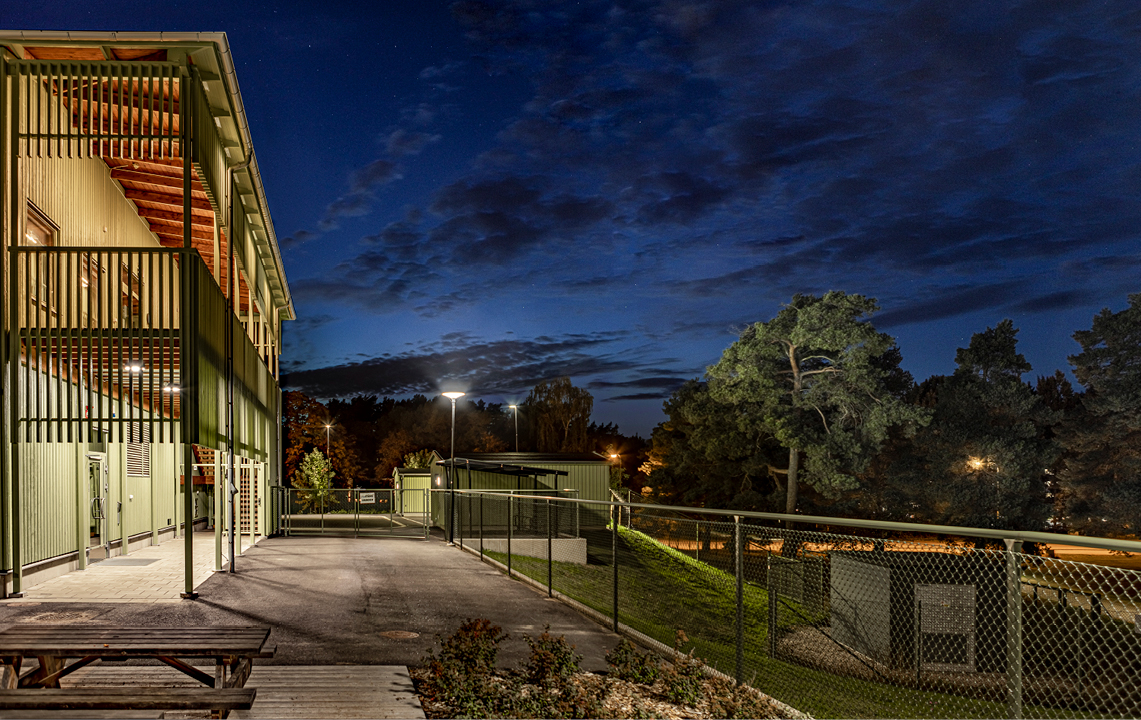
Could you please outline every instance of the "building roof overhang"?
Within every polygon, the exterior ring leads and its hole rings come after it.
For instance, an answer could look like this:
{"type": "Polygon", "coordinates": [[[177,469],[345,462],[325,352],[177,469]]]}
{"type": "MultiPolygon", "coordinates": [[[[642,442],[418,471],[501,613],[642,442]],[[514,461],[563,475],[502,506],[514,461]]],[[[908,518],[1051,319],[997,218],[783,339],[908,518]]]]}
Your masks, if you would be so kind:
{"type": "Polygon", "coordinates": [[[104,60],[123,61],[156,59],[153,53],[163,51],[166,60],[187,60],[195,66],[204,82],[205,94],[230,161],[236,184],[237,198],[249,219],[255,248],[264,267],[273,307],[279,311],[281,319],[295,319],[296,315],[286,278],[279,247],[253,145],[246,113],[227,36],[224,32],[113,32],[89,31],[0,30],[0,45],[18,59],[104,60]]]}

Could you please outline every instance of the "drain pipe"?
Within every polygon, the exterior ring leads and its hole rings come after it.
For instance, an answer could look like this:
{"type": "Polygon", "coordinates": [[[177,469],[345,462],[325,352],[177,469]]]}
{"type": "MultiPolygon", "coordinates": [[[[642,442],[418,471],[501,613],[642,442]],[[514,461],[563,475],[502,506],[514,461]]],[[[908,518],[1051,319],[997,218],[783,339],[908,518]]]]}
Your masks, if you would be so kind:
{"type": "Polygon", "coordinates": [[[237,489],[235,472],[234,411],[234,301],[238,286],[235,276],[234,257],[234,246],[236,241],[233,234],[234,224],[233,219],[235,195],[235,173],[248,168],[253,158],[252,145],[249,154],[243,162],[229,167],[229,182],[227,264],[227,284],[230,294],[230,306],[225,329],[226,359],[226,418],[228,453],[227,489],[229,494],[230,521],[229,546],[230,563],[227,572],[236,573],[235,537],[238,529],[237,489]]]}

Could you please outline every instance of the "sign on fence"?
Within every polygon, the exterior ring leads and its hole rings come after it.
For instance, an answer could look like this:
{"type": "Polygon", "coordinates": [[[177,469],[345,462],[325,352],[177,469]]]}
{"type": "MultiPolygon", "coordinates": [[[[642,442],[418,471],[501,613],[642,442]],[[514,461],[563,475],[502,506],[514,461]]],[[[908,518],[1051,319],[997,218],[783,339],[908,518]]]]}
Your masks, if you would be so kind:
{"type": "Polygon", "coordinates": [[[359,502],[362,504],[376,504],[376,494],[373,492],[365,493],[363,492],[359,494],[359,502]]]}

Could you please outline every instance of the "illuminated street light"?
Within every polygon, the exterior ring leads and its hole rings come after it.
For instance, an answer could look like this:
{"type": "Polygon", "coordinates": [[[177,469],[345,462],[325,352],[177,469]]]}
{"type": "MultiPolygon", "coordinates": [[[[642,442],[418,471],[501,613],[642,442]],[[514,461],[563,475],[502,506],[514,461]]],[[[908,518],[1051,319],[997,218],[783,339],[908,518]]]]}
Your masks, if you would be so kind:
{"type": "Polygon", "coordinates": [[[517,454],[519,450],[518,441],[518,406],[513,404],[508,406],[515,411],[514,415],[515,425],[515,450],[517,454]]]}
{"type": "Polygon", "coordinates": [[[326,459],[329,455],[330,439],[331,424],[325,424],[327,438],[326,447],[326,459]]]}
{"type": "Polygon", "coordinates": [[[454,534],[455,513],[454,482],[454,461],[455,427],[456,399],[465,396],[465,392],[452,391],[441,393],[451,400],[451,435],[450,466],[448,477],[449,496],[450,500],[449,505],[448,540],[448,544],[453,544],[454,534]]]}

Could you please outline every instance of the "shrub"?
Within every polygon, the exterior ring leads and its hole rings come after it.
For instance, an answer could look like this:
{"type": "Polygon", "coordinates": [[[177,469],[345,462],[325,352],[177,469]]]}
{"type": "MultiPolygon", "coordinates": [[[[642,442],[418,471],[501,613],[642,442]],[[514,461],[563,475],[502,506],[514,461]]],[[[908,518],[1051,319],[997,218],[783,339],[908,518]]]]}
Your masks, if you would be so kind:
{"type": "Polygon", "coordinates": [[[662,675],[665,685],[665,697],[669,702],[692,706],[703,696],[703,682],[705,678],[702,663],[693,656],[692,650],[687,654],[681,654],[681,647],[689,641],[684,631],[679,628],[675,634],[675,655],[663,669],[662,675]]]}
{"type": "Polygon", "coordinates": [[[423,687],[424,694],[432,699],[448,704],[456,710],[458,715],[470,717],[484,717],[496,714],[497,699],[496,687],[487,682],[494,670],[499,644],[508,637],[502,630],[485,619],[467,619],[453,635],[441,641],[441,649],[438,658],[432,651],[424,660],[429,676],[423,687]]]}
{"type": "Polygon", "coordinates": [[[523,668],[524,674],[530,682],[543,687],[549,687],[565,681],[579,671],[579,666],[582,656],[574,653],[574,646],[567,641],[564,636],[555,637],[550,634],[550,626],[546,625],[543,632],[537,639],[524,635],[525,640],[531,649],[531,653],[523,668]]]}
{"type": "Polygon", "coordinates": [[[636,648],[627,638],[623,637],[615,648],[606,656],[606,660],[611,669],[611,674],[619,679],[651,685],[656,681],[660,673],[660,664],[658,658],[652,654],[639,652],[636,648]]]}
{"type": "Polygon", "coordinates": [[[703,684],[705,677],[701,662],[693,657],[692,652],[687,655],[677,655],[663,668],[662,676],[665,686],[664,695],[669,702],[690,706],[694,706],[703,695],[703,684]]]}

